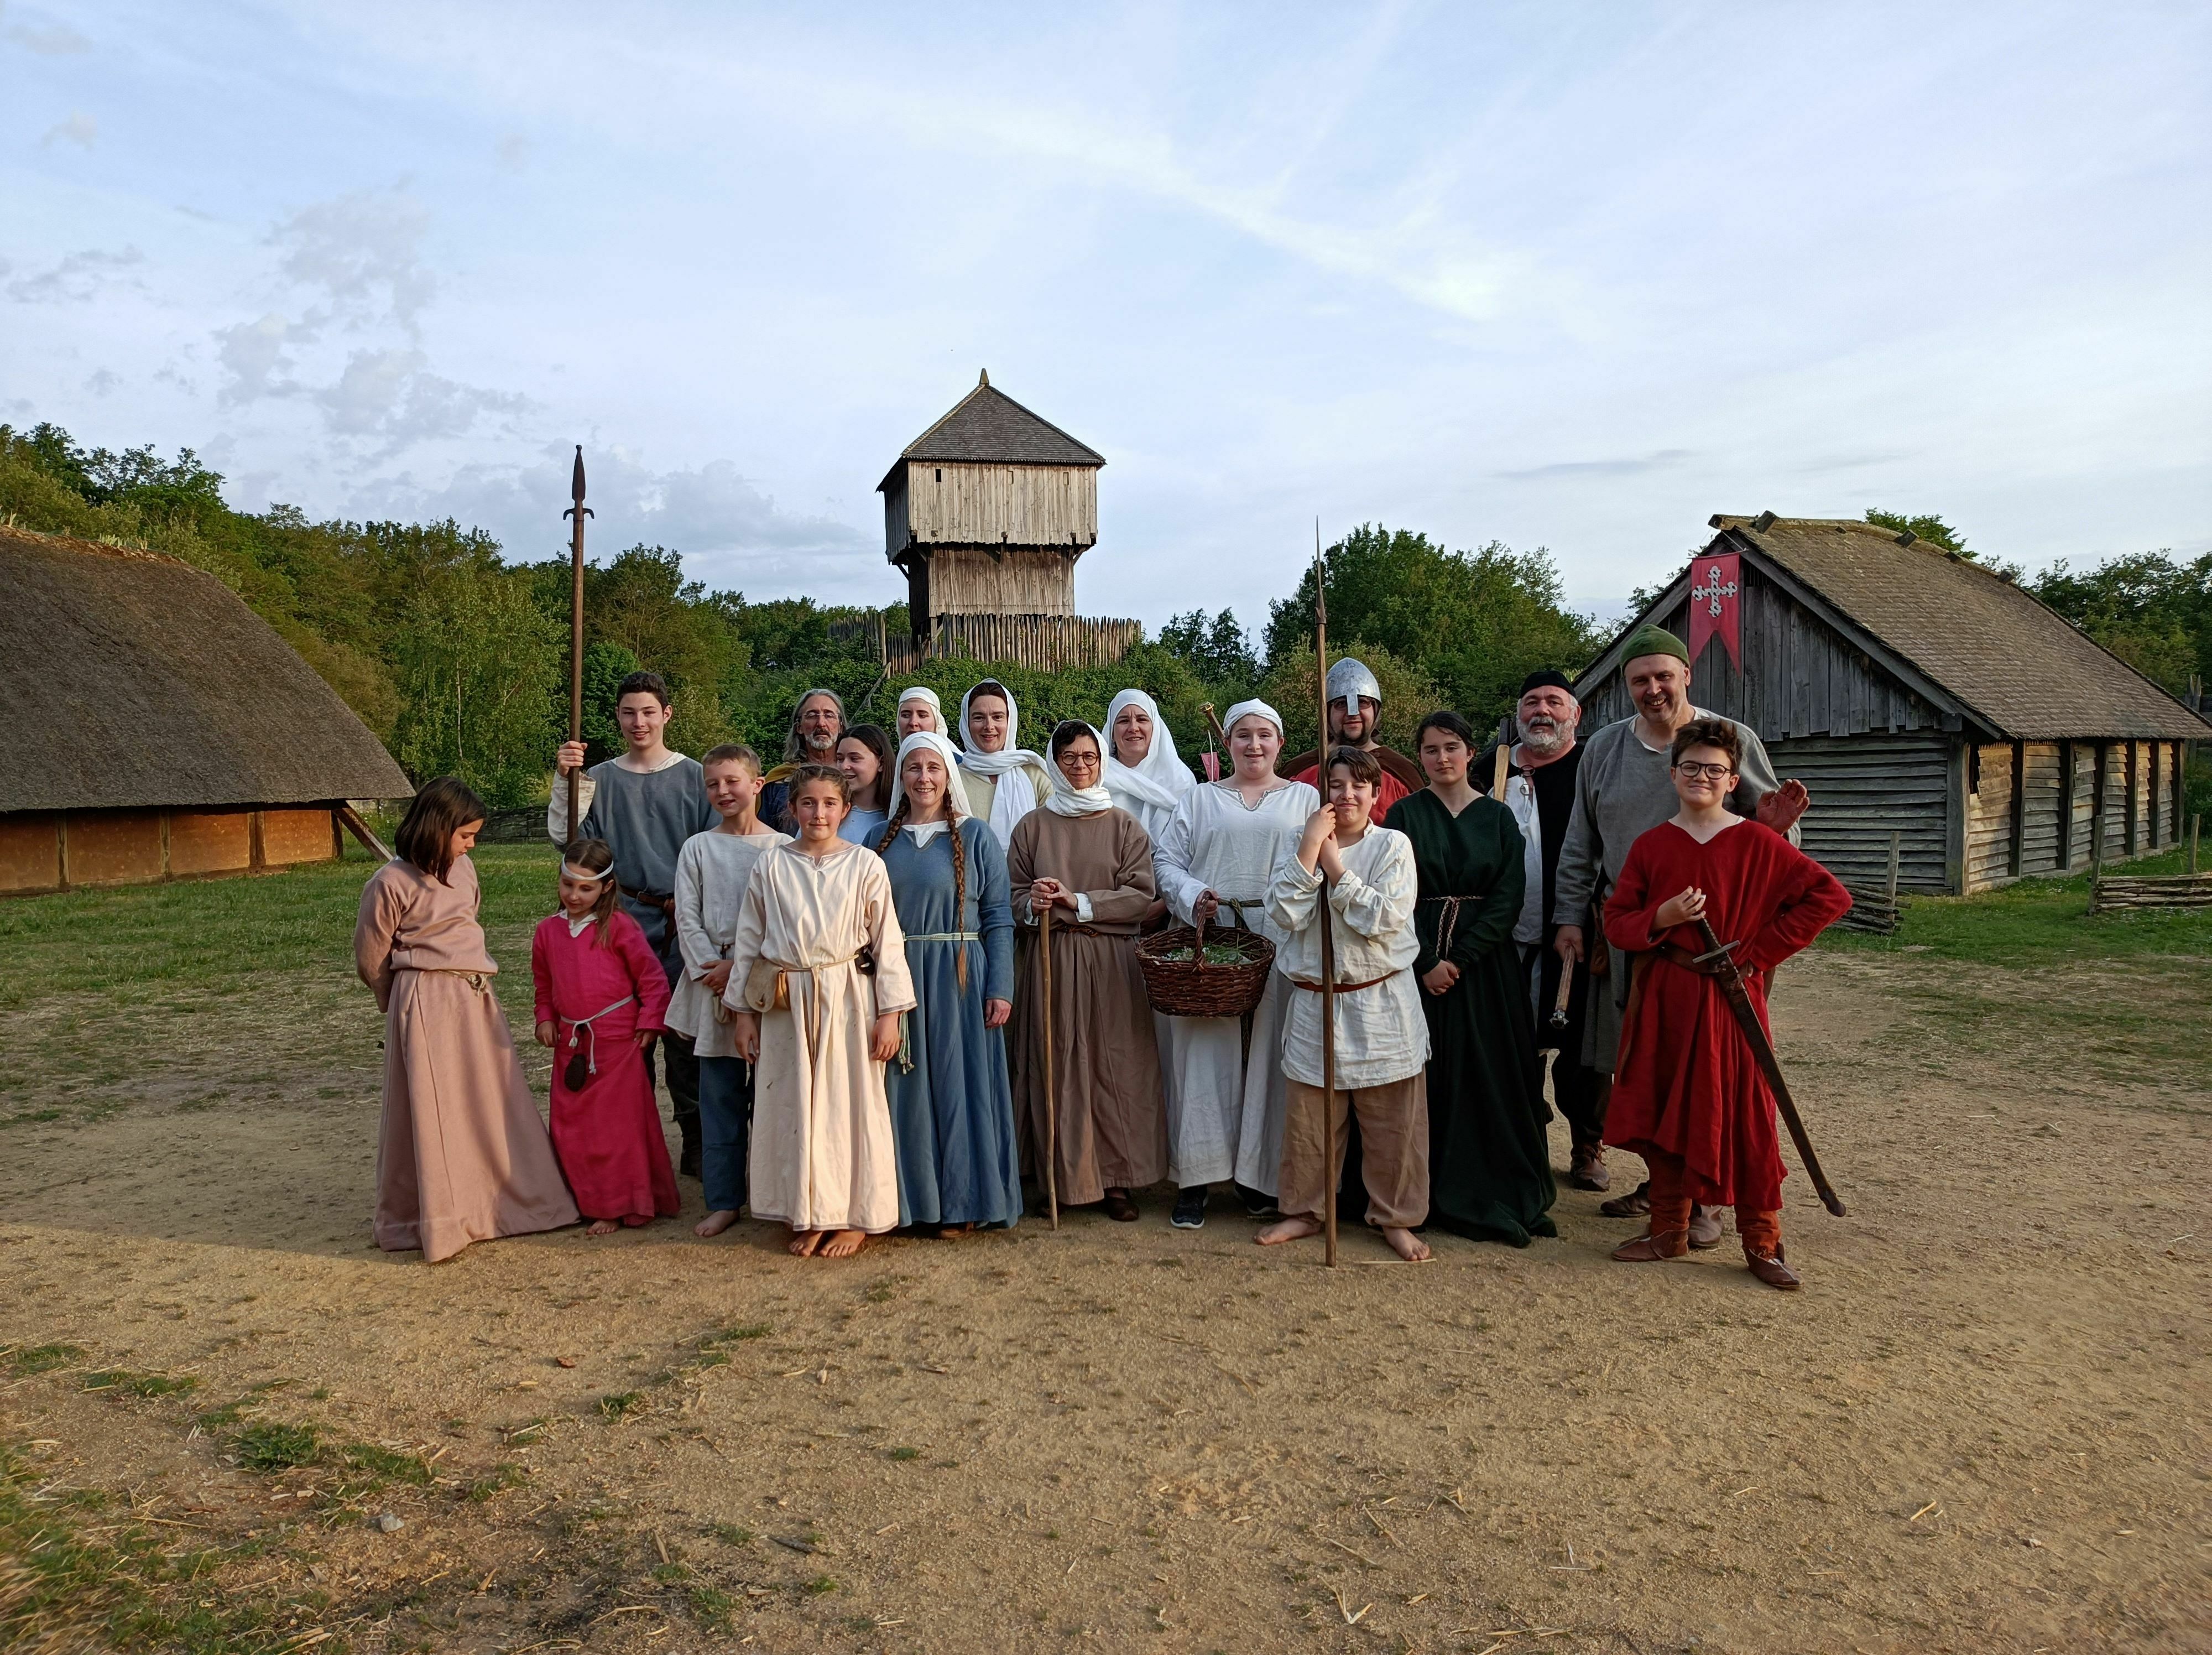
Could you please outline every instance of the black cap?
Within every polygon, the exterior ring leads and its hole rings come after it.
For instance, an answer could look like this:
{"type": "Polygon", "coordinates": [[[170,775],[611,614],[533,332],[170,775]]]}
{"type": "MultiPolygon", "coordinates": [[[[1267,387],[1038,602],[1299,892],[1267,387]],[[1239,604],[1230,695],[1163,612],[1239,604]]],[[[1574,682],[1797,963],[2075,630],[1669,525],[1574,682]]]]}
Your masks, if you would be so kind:
{"type": "Polygon", "coordinates": [[[1529,674],[1523,682],[1518,693],[1524,697],[1534,690],[1546,687],[1556,687],[1572,693],[1573,688],[1572,681],[1565,673],[1554,669],[1540,669],[1529,674]]]}

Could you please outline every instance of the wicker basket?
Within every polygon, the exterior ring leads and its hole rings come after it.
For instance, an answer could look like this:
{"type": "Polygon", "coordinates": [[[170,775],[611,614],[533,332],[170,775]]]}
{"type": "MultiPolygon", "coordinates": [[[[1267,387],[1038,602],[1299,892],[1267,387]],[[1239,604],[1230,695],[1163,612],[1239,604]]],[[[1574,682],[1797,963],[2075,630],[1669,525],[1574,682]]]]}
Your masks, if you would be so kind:
{"type": "Polygon", "coordinates": [[[1210,964],[1204,962],[1206,933],[1187,927],[1176,927],[1139,939],[1136,954],[1151,1005],[1160,1014],[1185,1017],[1241,1017],[1255,1007],[1264,995],[1275,956],[1274,944],[1262,934],[1243,928],[1215,928],[1211,934],[1213,946],[1237,946],[1243,956],[1237,964],[1210,964]],[[1193,952],[1190,960],[1173,960],[1163,957],[1186,948],[1193,952]]]}

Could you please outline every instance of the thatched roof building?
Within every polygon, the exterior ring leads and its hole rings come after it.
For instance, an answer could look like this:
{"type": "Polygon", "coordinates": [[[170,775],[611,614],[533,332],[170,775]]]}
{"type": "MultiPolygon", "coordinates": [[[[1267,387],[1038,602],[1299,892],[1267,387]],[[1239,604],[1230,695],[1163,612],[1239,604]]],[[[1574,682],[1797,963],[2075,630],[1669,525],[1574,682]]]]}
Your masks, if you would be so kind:
{"type": "Polygon", "coordinates": [[[288,644],[215,577],[159,554],[0,528],[0,723],[16,735],[10,764],[0,767],[0,894],[239,872],[335,857],[338,846],[336,812],[349,799],[401,798],[413,789],[374,735],[288,644]]]}
{"type": "Polygon", "coordinates": [[[1752,726],[1768,746],[1780,774],[1804,779],[1814,798],[1802,832],[1805,849],[1854,885],[1874,888],[1885,881],[1892,834],[1898,835],[1902,890],[1961,894],[2025,875],[2053,873],[2163,848],[2181,831],[2183,745],[2212,738],[2212,726],[2011,581],[1969,558],[1863,520],[1784,519],[1767,512],[1755,518],[1715,515],[1713,540],[1577,679],[1586,730],[1633,712],[1620,672],[1625,640],[1648,619],[1691,643],[1693,702],[1752,726]]]}

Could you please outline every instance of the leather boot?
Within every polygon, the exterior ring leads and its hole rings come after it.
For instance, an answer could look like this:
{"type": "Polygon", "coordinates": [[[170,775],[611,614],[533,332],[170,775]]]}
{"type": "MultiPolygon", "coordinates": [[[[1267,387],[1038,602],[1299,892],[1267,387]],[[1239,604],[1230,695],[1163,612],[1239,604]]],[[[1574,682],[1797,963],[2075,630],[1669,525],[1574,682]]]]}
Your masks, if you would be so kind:
{"type": "Polygon", "coordinates": [[[1747,1268],[1761,1281],[1779,1290],[1796,1291],[1801,1287],[1801,1279],[1783,1260],[1781,1245],[1778,1243],[1771,1255],[1746,1250],[1747,1268]]]}
{"type": "Polygon", "coordinates": [[[1576,1144],[1572,1149],[1567,1183],[1573,1189],[1602,1193],[1609,1188],[1610,1180],[1605,1165],[1602,1144],[1576,1144]]]}
{"type": "Polygon", "coordinates": [[[1647,1178],[1633,1190],[1622,1196],[1611,1199],[1601,1204],[1599,1210],[1601,1215],[1613,1218],[1625,1218],[1646,1215],[1650,1212],[1650,1182],[1647,1178]]]}
{"type": "Polygon", "coordinates": [[[1687,1231],[1677,1229],[1659,1232],[1649,1232],[1618,1246],[1610,1256],[1616,1261],[1631,1263],[1661,1262],[1684,1257],[1688,1250],[1687,1231]]]}

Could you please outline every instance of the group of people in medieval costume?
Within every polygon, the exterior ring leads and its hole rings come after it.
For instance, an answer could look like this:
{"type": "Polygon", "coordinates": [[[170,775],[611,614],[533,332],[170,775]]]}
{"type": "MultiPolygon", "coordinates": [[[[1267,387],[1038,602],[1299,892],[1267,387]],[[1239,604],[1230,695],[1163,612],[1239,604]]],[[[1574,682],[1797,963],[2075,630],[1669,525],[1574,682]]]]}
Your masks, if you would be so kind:
{"type": "Polygon", "coordinates": [[[834,692],[803,696],[777,766],[735,745],[690,761],[665,749],[666,687],[647,672],[623,682],[617,707],[627,751],[580,776],[578,821],[565,800],[581,745],[561,749],[547,831],[563,850],[558,909],[532,940],[538,1037],[555,1056],[550,1131],[541,1126],[494,1000],[467,850],[484,812],[458,782],[426,786],[363,903],[356,955],[389,1015],[378,1240],[442,1258],[473,1239],[589,1220],[599,1232],[676,1212],[675,1170],[702,1180],[707,1237],[750,1214],[789,1226],[794,1254],[844,1257],[895,1228],[951,1236],[1016,1224],[1039,1196],[1133,1222],[1142,1191],[1171,1183],[1173,1225],[1199,1228],[1224,1186],[1275,1246],[1319,1232],[1332,1165],[1400,1257],[1427,1257],[1426,1227],[1519,1245],[1555,1232],[1543,1046],[1572,1142],[1569,1183],[1603,1192],[1608,1144],[1643,1157],[1650,1182],[1606,1208],[1649,1223],[1615,1257],[1656,1261],[1718,1240],[1717,1208],[1732,1204],[1750,1268],[1784,1287],[1773,1104],[1697,949],[1698,921],[1722,926],[1754,992],[1849,901],[1789,840],[1804,789],[1777,782],[1754,734],[1691,705],[1686,650],[1650,628],[1632,642],[1625,674],[1638,711],[1582,744],[1571,683],[1556,672],[1532,675],[1497,745],[1448,711],[1419,722],[1412,759],[1380,745],[1381,689],[1360,662],[1340,661],[1328,679],[1329,758],[1284,758],[1281,716],[1255,698],[1222,720],[1228,773],[1200,782],[1149,695],[1124,690],[1097,725],[1061,722],[1038,751],[1023,747],[1015,696],[988,678],[963,696],[955,727],[927,687],[900,694],[892,731],[850,722],[834,692]],[[1253,930],[1274,944],[1275,969],[1246,1017],[1180,1018],[1151,1010],[1135,948],[1146,933],[1173,924],[1253,930]],[[657,1047],[683,1147],[672,1171],[651,1095],[657,1047]],[[1335,975],[1322,994],[1324,904],[1335,975]]]}

